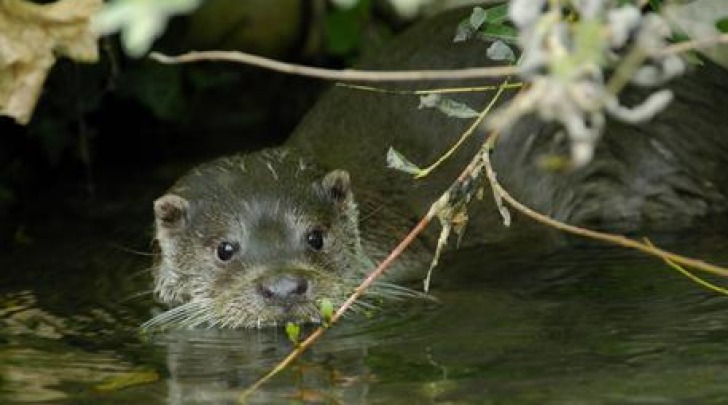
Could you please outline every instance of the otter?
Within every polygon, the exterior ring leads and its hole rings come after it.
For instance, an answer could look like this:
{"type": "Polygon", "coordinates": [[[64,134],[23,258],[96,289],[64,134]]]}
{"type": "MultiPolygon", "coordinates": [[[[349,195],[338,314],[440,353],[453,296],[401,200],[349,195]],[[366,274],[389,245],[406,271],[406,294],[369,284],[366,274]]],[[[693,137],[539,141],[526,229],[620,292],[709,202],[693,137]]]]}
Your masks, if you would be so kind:
{"type": "MultiPolygon", "coordinates": [[[[257,327],[283,324],[287,321],[321,322],[321,301],[326,299],[339,304],[370,268],[386,254],[387,242],[405,234],[390,231],[385,227],[375,230],[363,229],[360,224],[358,201],[354,198],[349,174],[343,170],[324,171],[309,159],[289,148],[279,148],[222,158],[200,166],[181,178],[166,194],[155,201],[156,235],[160,256],[155,267],[155,292],[160,301],[177,307],[154,319],[150,325],[172,322],[188,326],[257,327]]],[[[388,282],[379,282],[374,289],[374,296],[418,295],[388,282]]],[[[401,218],[393,214],[388,225],[393,228],[401,218]]],[[[409,262],[420,256],[409,254],[409,262]]],[[[365,198],[362,203],[374,204],[365,198]]]]}
{"type": "MultiPolygon", "coordinates": [[[[318,304],[327,299],[337,306],[349,294],[364,274],[392,248],[459,172],[486,135],[473,136],[444,167],[425,180],[414,182],[409,176],[385,168],[386,149],[393,146],[417,162],[430,162],[455,142],[469,122],[450,118],[436,111],[416,109],[417,99],[334,87],[313,107],[285,145],[268,150],[222,158],[193,169],[154,203],[156,237],[160,253],[154,268],[155,292],[160,301],[174,307],[150,321],[149,327],[176,323],[188,326],[235,327],[263,327],[288,322],[322,322],[318,304]]],[[[672,229],[692,224],[696,219],[725,210],[728,178],[722,174],[728,160],[728,114],[728,76],[722,68],[706,63],[700,70],[673,83],[675,101],[650,123],[633,126],[610,121],[590,165],[566,174],[544,171],[537,161],[543,154],[566,153],[565,141],[557,136],[558,128],[529,116],[502,135],[492,159],[502,184],[525,203],[562,221],[630,231],[647,228],[672,229]]],[[[454,28],[470,11],[457,9],[420,23],[395,40],[377,57],[361,63],[365,69],[444,69],[485,65],[487,44],[480,41],[452,44],[454,28]]],[[[495,205],[487,199],[472,206],[466,242],[474,245],[501,242],[532,231],[516,220],[512,229],[503,229],[495,205]]],[[[407,252],[391,274],[422,267],[431,259],[427,237],[407,252]]],[[[388,280],[375,287],[370,296],[401,297],[417,294],[388,280]]],[[[458,98],[474,107],[483,107],[491,95],[479,92],[458,98]]],[[[443,85],[433,83],[397,84],[398,89],[426,88],[443,85]]],[[[640,89],[629,89],[624,96],[627,101],[644,97],[640,89]]],[[[471,80],[446,86],[473,85],[471,80]]]]}

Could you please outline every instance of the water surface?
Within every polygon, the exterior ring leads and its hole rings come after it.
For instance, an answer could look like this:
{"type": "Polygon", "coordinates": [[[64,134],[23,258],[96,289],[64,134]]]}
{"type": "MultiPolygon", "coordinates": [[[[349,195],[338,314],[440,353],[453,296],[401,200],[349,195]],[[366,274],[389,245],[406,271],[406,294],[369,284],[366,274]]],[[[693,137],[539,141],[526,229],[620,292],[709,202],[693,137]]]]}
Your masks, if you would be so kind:
{"type": "MultiPolygon", "coordinates": [[[[351,317],[329,331],[323,339],[290,369],[264,386],[250,398],[251,403],[316,403],[641,404],[728,403],[728,385],[725,378],[728,360],[728,298],[704,290],[656,260],[616,248],[579,244],[546,253],[533,253],[521,246],[473,249],[451,256],[435,273],[432,293],[439,302],[394,302],[368,317],[351,317]]],[[[292,348],[282,330],[178,330],[143,338],[136,327],[152,315],[153,304],[149,295],[149,258],[130,252],[96,230],[65,224],[62,232],[45,235],[43,254],[38,254],[38,241],[0,257],[0,403],[58,402],[139,404],[234,403],[242,390],[267,371],[292,348]]],[[[656,241],[681,252],[728,264],[728,239],[719,233],[702,231],[664,236],[656,241]]]]}

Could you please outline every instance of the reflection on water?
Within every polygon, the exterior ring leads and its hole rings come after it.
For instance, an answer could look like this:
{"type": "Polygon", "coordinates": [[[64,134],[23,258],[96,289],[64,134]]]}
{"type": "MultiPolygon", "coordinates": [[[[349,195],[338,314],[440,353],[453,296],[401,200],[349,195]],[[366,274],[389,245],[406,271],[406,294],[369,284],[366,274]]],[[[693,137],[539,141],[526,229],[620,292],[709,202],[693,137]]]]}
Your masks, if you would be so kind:
{"type": "MultiPolygon", "coordinates": [[[[351,318],[334,328],[295,365],[250,397],[251,403],[518,403],[631,404],[728,403],[728,387],[724,377],[728,359],[728,299],[702,289],[657,261],[619,249],[590,246],[578,246],[546,254],[525,253],[522,249],[481,249],[462,252],[436,271],[433,292],[440,302],[396,303],[369,318],[351,318]]],[[[60,255],[51,263],[63,277],[47,277],[48,265],[25,266],[7,259],[1,263],[5,271],[0,296],[0,403],[72,400],[87,403],[234,403],[241,390],[253,383],[292,348],[282,330],[183,330],[157,334],[145,341],[134,328],[151,315],[148,296],[132,297],[149,286],[147,276],[133,277],[129,265],[97,267],[60,255]]],[[[675,249],[718,262],[728,263],[728,239],[717,236],[676,235],[675,249]]],[[[145,266],[146,257],[133,260],[138,269],[145,266]]]]}

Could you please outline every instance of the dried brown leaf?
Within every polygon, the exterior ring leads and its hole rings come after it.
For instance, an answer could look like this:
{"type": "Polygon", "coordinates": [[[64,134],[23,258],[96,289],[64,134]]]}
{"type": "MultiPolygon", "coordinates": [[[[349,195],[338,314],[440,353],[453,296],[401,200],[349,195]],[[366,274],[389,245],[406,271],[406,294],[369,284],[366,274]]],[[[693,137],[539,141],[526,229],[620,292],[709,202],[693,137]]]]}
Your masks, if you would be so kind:
{"type": "Polygon", "coordinates": [[[2,0],[0,4],[0,79],[0,114],[12,117],[19,123],[25,124],[29,121],[41,91],[45,79],[57,56],[65,56],[80,62],[94,62],[98,60],[97,35],[90,28],[91,17],[99,10],[103,0],[61,0],[47,5],[35,4],[25,0],[2,0]]]}

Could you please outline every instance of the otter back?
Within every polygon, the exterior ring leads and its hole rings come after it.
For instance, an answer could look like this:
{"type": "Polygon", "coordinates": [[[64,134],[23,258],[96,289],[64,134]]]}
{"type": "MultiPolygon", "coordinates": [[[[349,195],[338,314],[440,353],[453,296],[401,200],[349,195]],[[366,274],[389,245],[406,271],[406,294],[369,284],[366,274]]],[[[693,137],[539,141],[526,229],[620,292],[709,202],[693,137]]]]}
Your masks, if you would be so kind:
{"type": "MultiPolygon", "coordinates": [[[[707,62],[670,86],[676,94],[670,107],[650,122],[636,126],[610,121],[591,165],[569,173],[551,172],[538,165],[540,158],[547,155],[568,155],[567,146],[557,127],[528,116],[501,137],[492,158],[502,184],[523,202],[542,212],[567,222],[630,230],[647,227],[674,228],[692,223],[696,218],[724,210],[728,178],[721,174],[728,164],[728,113],[728,73],[723,69],[707,62]]],[[[426,179],[414,181],[406,174],[387,169],[385,163],[386,150],[392,146],[422,167],[434,161],[455,143],[470,121],[447,117],[435,109],[418,109],[419,96],[385,94],[335,87],[309,112],[289,142],[308,152],[325,166],[347,168],[355,180],[381,191],[394,202],[420,217],[460,172],[483,140],[483,132],[471,138],[449,162],[426,179]]],[[[481,41],[453,43],[455,28],[470,10],[455,10],[422,23],[400,37],[378,55],[362,63],[361,68],[382,69],[442,69],[494,65],[486,57],[487,44],[481,41]]],[[[465,242],[478,243],[497,240],[508,233],[492,231],[500,225],[500,219],[490,200],[476,203],[465,242]]],[[[498,84],[500,80],[388,84],[382,87],[398,89],[417,89],[498,84]]],[[[492,92],[453,96],[477,110],[482,109],[490,100],[492,92]]],[[[620,98],[628,106],[644,99],[646,91],[627,89],[620,98]]]]}

